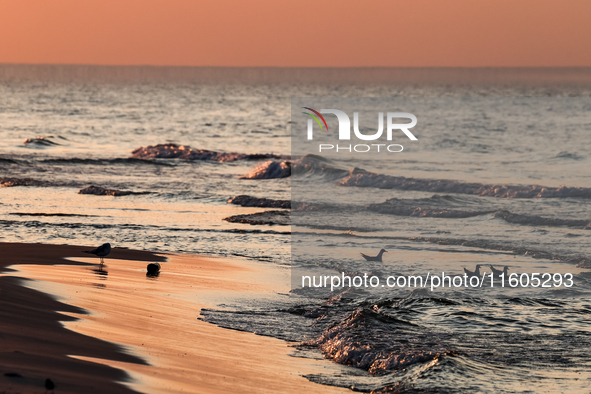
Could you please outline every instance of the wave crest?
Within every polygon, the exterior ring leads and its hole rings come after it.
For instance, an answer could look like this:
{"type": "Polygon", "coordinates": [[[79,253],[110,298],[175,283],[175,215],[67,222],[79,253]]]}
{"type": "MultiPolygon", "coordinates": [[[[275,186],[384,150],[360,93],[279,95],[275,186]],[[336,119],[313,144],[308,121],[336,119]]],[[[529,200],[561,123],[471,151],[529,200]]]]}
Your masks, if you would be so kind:
{"type": "Polygon", "coordinates": [[[277,208],[282,208],[291,209],[291,200],[276,200],[264,198],[259,198],[247,195],[238,195],[228,200],[228,203],[238,205],[245,207],[277,208]]]}
{"type": "Polygon", "coordinates": [[[449,209],[433,208],[417,206],[407,206],[404,200],[393,198],[382,203],[376,204],[368,204],[367,209],[374,212],[399,216],[420,217],[449,218],[467,218],[491,213],[493,211],[473,211],[457,209],[449,209]]]}
{"type": "Polygon", "coordinates": [[[178,158],[186,160],[205,160],[223,162],[230,162],[240,160],[257,160],[273,158],[280,158],[280,156],[271,154],[248,154],[232,152],[220,152],[205,150],[194,149],[189,146],[173,144],[158,144],[158,145],[136,148],[132,153],[132,157],[138,159],[154,159],[158,158],[169,159],[178,158]]]}
{"type": "Polygon", "coordinates": [[[389,371],[400,369],[413,364],[427,362],[448,354],[456,353],[444,348],[428,348],[417,342],[417,346],[409,345],[408,336],[414,336],[412,332],[415,325],[411,323],[365,307],[357,310],[324,331],[319,338],[306,344],[317,346],[327,358],[344,365],[348,365],[366,370],[371,374],[379,374],[389,371]],[[393,334],[371,336],[371,332],[393,334]]]}
{"type": "Polygon", "coordinates": [[[437,193],[452,193],[465,194],[503,198],[566,198],[570,197],[583,198],[591,198],[591,188],[569,187],[563,185],[557,188],[534,185],[489,185],[477,183],[465,183],[452,180],[441,180],[419,179],[373,173],[360,169],[354,169],[343,179],[336,183],[341,186],[407,190],[432,192],[437,193]]]}
{"type": "Polygon", "coordinates": [[[101,187],[94,186],[90,186],[80,190],[78,194],[96,195],[113,196],[121,196],[134,195],[149,194],[149,192],[139,192],[125,191],[113,189],[108,189],[101,187]]]}
{"type": "Polygon", "coordinates": [[[497,211],[493,216],[493,217],[502,219],[510,223],[523,225],[540,226],[559,226],[576,227],[589,230],[591,229],[591,220],[562,219],[558,218],[548,218],[521,214],[517,214],[506,211],[497,211]]]}
{"type": "Polygon", "coordinates": [[[291,177],[291,162],[287,161],[268,161],[259,165],[253,170],[248,174],[239,179],[273,179],[291,177]]]}
{"type": "Polygon", "coordinates": [[[33,148],[43,148],[57,146],[62,145],[52,140],[53,136],[38,136],[34,138],[27,138],[23,143],[26,147],[33,148]]]}
{"type": "Polygon", "coordinates": [[[2,177],[0,180],[0,187],[4,187],[27,186],[43,186],[45,183],[42,181],[32,179],[28,178],[18,178],[6,177],[2,177]]]}

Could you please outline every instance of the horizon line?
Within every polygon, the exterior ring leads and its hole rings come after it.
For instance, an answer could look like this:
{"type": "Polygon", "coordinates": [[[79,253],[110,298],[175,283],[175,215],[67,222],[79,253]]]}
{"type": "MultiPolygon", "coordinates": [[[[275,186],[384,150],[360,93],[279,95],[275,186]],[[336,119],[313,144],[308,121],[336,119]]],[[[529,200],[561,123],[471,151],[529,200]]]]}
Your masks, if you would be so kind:
{"type": "Polygon", "coordinates": [[[162,68],[166,67],[183,68],[215,68],[238,69],[242,68],[263,69],[267,68],[278,69],[395,69],[459,69],[552,69],[558,69],[591,68],[591,65],[581,66],[582,65],[562,66],[235,66],[213,65],[166,65],[144,64],[105,64],[83,63],[26,63],[0,62],[0,66],[68,66],[113,67],[147,67],[162,68]]]}

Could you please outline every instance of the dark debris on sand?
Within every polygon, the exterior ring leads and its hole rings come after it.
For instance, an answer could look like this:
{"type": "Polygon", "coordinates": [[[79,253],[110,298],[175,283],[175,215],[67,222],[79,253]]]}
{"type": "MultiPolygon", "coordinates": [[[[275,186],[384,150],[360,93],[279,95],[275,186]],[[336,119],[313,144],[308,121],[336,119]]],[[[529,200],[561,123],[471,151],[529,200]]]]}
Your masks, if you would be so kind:
{"type": "Polygon", "coordinates": [[[159,263],[151,263],[147,265],[147,276],[149,276],[153,277],[158,276],[160,272],[161,266],[159,263]]]}

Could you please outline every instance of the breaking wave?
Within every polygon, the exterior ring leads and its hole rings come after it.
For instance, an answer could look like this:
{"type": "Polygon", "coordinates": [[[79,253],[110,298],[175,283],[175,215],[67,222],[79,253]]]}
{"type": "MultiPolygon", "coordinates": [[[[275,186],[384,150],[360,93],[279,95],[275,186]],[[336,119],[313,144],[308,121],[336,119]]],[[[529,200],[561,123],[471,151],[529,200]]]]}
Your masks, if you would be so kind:
{"type": "Polygon", "coordinates": [[[90,186],[79,190],[78,194],[94,195],[115,196],[122,196],[135,195],[150,194],[150,192],[141,192],[125,191],[114,189],[108,189],[101,187],[94,186],[90,186]]]}
{"type": "Polygon", "coordinates": [[[292,174],[301,177],[320,177],[325,180],[333,181],[341,178],[345,176],[350,172],[346,169],[339,168],[330,160],[313,154],[309,154],[292,162],[292,174]]]}
{"type": "Polygon", "coordinates": [[[20,178],[4,177],[0,179],[0,187],[5,187],[28,186],[43,186],[47,183],[38,180],[27,178],[20,178]]]}
{"type": "Polygon", "coordinates": [[[373,173],[357,168],[350,171],[348,176],[336,183],[341,186],[407,190],[441,193],[454,193],[503,198],[566,198],[570,197],[583,198],[591,198],[591,188],[561,186],[557,188],[534,185],[489,185],[477,183],[467,183],[450,180],[438,180],[407,178],[373,173]]]}
{"type": "Polygon", "coordinates": [[[291,176],[291,162],[287,161],[268,161],[259,165],[253,170],[248,174],[240,178],[242,179],[268,179],[285,178],[291,176]]]}
{"type": "MultiPolygon", "coordinates": [[[[33,220],[22,221],[16,220],[0,220],[0,228],[7,229],[22,226],[32,228],[55,228],[78,229],[88,229],[94,231],[98,229],[121,230],[145,231],[154,230],[164,230],[171,233],[185,232],[190,233],[231,233],[268,234],[291,235],[290,231],[263,230],[257,229],[248,230],[246,229],[232,229],[192,228],[181,228],[153,225],[131,224],[109,224],[93,223],[71,222],[61,223],[45,222],[33,220]]],[[[61,216],[63,215],[42,214],[33,216],[61,216]]],[[[25,213],[16,213],[13,215],[24,216],[30,216],[25,213]]],[[[69,215],[72,216],[84,217],[84,215],[69,215]]]]}
{"type": "MultiPolygon", "coordinates": [[[[394,198],[386,201],[387,202],[376,204],[371,204],[367,206],[368,210],[379,213],[397,215],[397,216],[420,217],[449,218],[467,218],[491,213],[490,210],[475,211],[452,209],[445,209],[416,206],[407,206],[408,202],[401,199],[394,198]]],[[[419,201],[411,200],[415,202],[419,201]]]]}
{"type": "Polygon", "coordinates": [[[526,255],[538,259],[543,259],[559,261],[574,264],[581,268],[591,268],[591,258],[579,255],[563,255],[531,247],[515,245],[508,243],[502,243],[481,239],[467,240],[469,239],[440,238],[428,237],[410,237],[409,240],[414,241],[419,241],[439,244],[442,245],[458,245],[468,247],[473,247],[483,249],[511,252],[518,255],[526,255]]]}
{"type": "Polygon", "coordinates": [[[291,200],[277,200],[265,198],[259,198],[251,196],[245,195],[238,195],[228,200],[228,203],[238,205],[245,207],[275,208],[282,208],[291,209],[291,200]]]}
{"type": "Polygon", "coordinates": [[[39,161],[46,163],[68,164],[83,165],[101,165],[124,164],[143,164],[165,166],[172,166],[173,164],[162,161],[145,159],[133,158],[98,159],[80,158],[58,158],[44,159],[39,161]]]}
{"type": "Polygon", "coordinates": [[[258,213],[248,214],[244,214],[236,215],[224,218],[223,220],[233,223],[238,223],[254,225],[290,225],[290,216],[289,211],[285,211],[267,211],[258,213]]]}
{"type": "MultiPolygon", "coordinates": [[[[33,138],[27,138],[23,143],[24,147],[35,148],[44,148],[56,146],[62,145],[60,144],[52,140],[52,139],[57,137],[52,136],[40,136],[33,138]]],[[[63,139],[63,137],[58,137],[63,139]]]]}
{"type": "Polygon", "coordinates": [[[141,147],[132,151],[132,157],[138,159],[158,159],[156,158],[167,159],[200,160],[205,160],[223,162],[230,162],[240,160],[260,160],[265,159],[280,158],[280,156],[272,154],[248,154],[232,152],[219,152],[207,150],[201,150],[192,148],[188,146],[172,144],[160,144],[153,146],[141,147]]]}
{"type": "Polygon", "coordinates": [[[558,218],[548,218],[544,217],[512,213],[507,211],[497,211],[493,216],[493,217],[502,219],[510,223],[523,225],[540,226],[563,226],[579,228],[591,230],[591,220],[562,219],[558,218]]]}
{"type": "Polygon", "coordinates": [[[422,344],[417,340],[414,344],[408,339],[413,330],[408,330],[415,324],[366,307],[355,311],[323,332],[318,339],[309,342],[306,344],[317,346],[325,357],[338,363],[366,370],[373,375],[404,368],[412,364],[423,363],[454,353],[442,346],[422,344]],[[368,332],[398,333],[396,335],[367,335],[368,332]]]}

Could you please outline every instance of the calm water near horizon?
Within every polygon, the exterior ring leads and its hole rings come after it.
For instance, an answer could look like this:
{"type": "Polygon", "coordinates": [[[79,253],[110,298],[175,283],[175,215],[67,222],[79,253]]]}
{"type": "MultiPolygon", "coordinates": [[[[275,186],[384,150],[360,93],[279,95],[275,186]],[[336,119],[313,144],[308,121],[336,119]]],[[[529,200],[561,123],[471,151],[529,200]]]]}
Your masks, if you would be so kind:
{"type": "Polygon", "coordinates": [[[510,267],[510,273],[573,273],[574,284],[571,288],[392,290],[319,290],[305,298],[296,288],[290,297],[277,297],[203,311],[201,319],[222,326],[276,337],[295,343],[299,357],[327,358],[343,366],[339,373],[307,377],[320,383],[378,392],[588,392],[591,381],[591,332],[590,271],[576,264],[591,263],[591,81],[586,75],[579,84],[571,76],[568,83],[404,83],[399,82],[329,83],[262,83],[157,81],[153,82],[26,80],[5,78],[0,81],[0,179],[11,178],[36,185],[0,188],[0,241],[84,245],[110,242],[113,246],[147,250],[246,257],[288,271],[292,262],[292,240],[305,246],[294,268],[311,271],[408,275],[442,271],[458,275],[478,264],[510,267]],[[366,97],[415,98],[427,111],[433,100],[450,100],[456,109],[463,106],[470,119],[456,111],[443,127],[426,130],[417,143],[389,161],[304,158],[291,156],[291,97],[366,97]],[[292,199],[292,178],[240,179],[269,159],[222,162],[173,158],[131,158],[135,149],[165,142],[221,152],[277,155],[276,161],[291,161],[292,170],[314,189],[323,191],[313,202],[349,212],[335,221],[332,212],[320,210],[293,225],[253,225],[223,221],[228,216],[266,211],[226,203],[238,194],[284,201],[292,199]],[[77,194],[90,185],[136,193],[120,197],[77,194]],[[360,261],[359,252],[374,254],[382,247],[391,251],[380,264],[360,261]],[[510,109],[530,117],[503,119],[504,110],[510,109]],[[382,177],[379,184],[370,182],[361,169],[382,177]]]}

